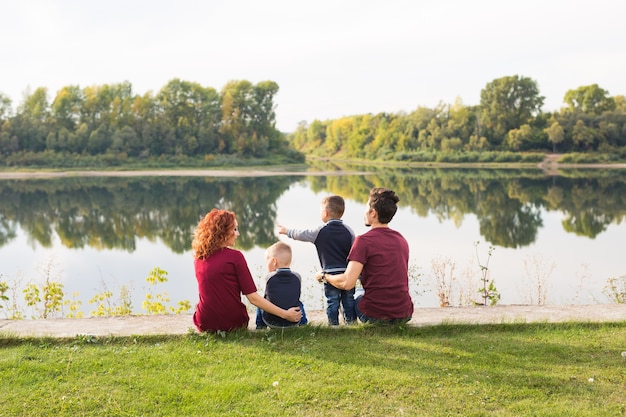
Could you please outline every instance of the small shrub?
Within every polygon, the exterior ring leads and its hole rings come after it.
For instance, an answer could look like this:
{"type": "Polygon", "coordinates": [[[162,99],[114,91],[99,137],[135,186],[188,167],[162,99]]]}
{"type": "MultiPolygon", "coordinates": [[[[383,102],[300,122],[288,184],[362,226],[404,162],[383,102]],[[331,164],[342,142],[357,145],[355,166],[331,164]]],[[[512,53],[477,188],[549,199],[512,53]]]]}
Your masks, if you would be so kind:
{"type": "Polygon", "coordinates": [[[62,284],[54,281],[47,280],[44,284],[40,285],[32,283],[27,285],[23,291],[26,305],[33,308],[34,314],[33,318],[48,318],[55,317],[57,313],[61,312],[63,304],[64,293],[62,284]]]}
{"type": "Polygon", "coordinates": [[[96,304],[97,309],[91,311],[91,316],[123,316],[132,314],[132,308],[131,291],[129,287],[124,284],[120,289],[120,304],[118,305],[112,302],[113,292],[105,289],[105,290],[97,294],[92,299],[88,300],[90,304],[96,304]]]}
{"type": "Polygon", "coordinates": [[[431,264],[433,273],[434,273],[437,285],[437,294],[439,298],[440,307],[447,307],[451,305],[450,300],[450,295],[455,278],[454,274],[455,264],[450,258],[439,258],[432,260],[431,264]]]}
{"type": "Polygon", "coordinates": [[[66,300],[63,301],[63,305],[68,307],[69,311],[66,317],[71,318],[82,318],[84,313],[80,310],[82,303],[78,298],[79,294],[78,292],[72,292],[72,299],[66,300]]]}
{"type": "MultiPolygon", "coordinates": [[[[0,300],[4,301],[8,301],[10,299],[9,298],[6,294],[6,293],[9,289],[8,285],[6,282],[0,281],[0,300]]],[[[3,308],[3,306],[4,305],[0,304],[0,308],[3,308]]],[[[0,278],[2,277],[0,274],[0,278]]]]}
{"type": "Polygon", "coordinates": [[[1,294],[0,299],[2,302],[4,310],[3,311],[4,316],[9,319],[20,319],[24,318],[24,307],[18,302],[21,293],[20,291],[21,275],[19,272],[17,277],[9,282],[4,282],[0,283],[0,287],[4,287],[0,291],[1,294]]]}
{"type": "Polygon", "coordinates": [[[32,283],[27,285],[23,290],[24,297],[27,306],[32,308],[34,314],[33,318],[48,318],[62,316],[62,308],[64,304],[64,299],[65,295],[62,284],[53,278],[53,275],[56,265],[54,258],[50,258],[48,262],[39,269],[44,278],[43,283],[39,284],[32,283]]]}
{"type": "Polygon", "coordinates": [[[478,291],[482,298],[482,302],[476,302],[477,305],[496,305],[500,301],[501,295],[495,286],[494,281],[489,279],[489,270],[488,265],[493,252],[496,249],[492,246],[489,246],[487,260],[484,265],[480,263],[480,258],[478,252],[479,241],[475,242],[477,260],[481,271],[481,277],[482,287],[478,291]]]}
{"type": "Polygon", "coordinates": [[[610,301],[619,304],[626,304],[626,275],[621,275],[623,276],[609,278],[606,285],[603,289],[603,293],[608,297],[610,301]]]}
{"type": "MultiPolygon", "coordinates": [[[[146,310],[150,314],[166,314],[170,313],[179,314],[191,309],[191,303],[187,300],[180,301],[177,303],[178,307],[176,308],[166,305],[170,302],[170,298],[167,292],[157,293],[150,290],[146,295],[142,305],[143,310],[146,310]]],[[[146,280],[153,288],[160,284],[168,281],[168,272],[156,266],[149,274],[146,280]]]]}
{"type": "MultiPolygon", "coordinates": [[[[416,298],[425,293],[427,290],[422,289],[420,284],[423,274],[420,270],[420,267],[411,262],[408,268],[408,275],[409,279],[412,289],[412,295],[416,298]]],[[[360,286],[360,279],[358,283],[360,286]]]]}
{"type": "Polygon", "coordinates": [[[526,274],[528,284],[530,285],[529,296],[529,304],[544,305],[547,303],[547,298],[548,286],[552,272],[556,266],[554,262],[550,263],[539,255],[534,255],[524,260],[524,270],[526,274]]]}
{"type": "MultiPolygon", "coordinates": [[[[146,294],[145,299],[142,304],[142,308],[148,312],[148,314],[165,314],[167,311],[165,303],[169,303],[170,299],[166,292],[160,293],[155,293],[151,291],[146,294]]],[[[146,280],[154,289],[159,283],[163,283],[168,281],[167,275],[169,274],[164,270],[156,266],[149,274],[146,280]]]]}

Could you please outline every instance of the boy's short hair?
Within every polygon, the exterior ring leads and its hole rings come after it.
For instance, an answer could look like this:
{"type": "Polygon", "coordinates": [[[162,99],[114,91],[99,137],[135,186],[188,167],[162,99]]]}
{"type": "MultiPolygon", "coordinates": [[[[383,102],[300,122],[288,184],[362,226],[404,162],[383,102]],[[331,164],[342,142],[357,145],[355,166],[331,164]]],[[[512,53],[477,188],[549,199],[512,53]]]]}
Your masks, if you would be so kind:
{"type": "Polygon", "coordinates": [[[286,242],[279,241],[267,248],[266,253],[266,257],[273,257],[277,259],[279,265],[287,267],[291,264],[292,256],[292,249],[286,242]]]}
{"type": "Polygon", "coordinates": [[[340,196],[336,195],[331,195],[323,198],[322,203],[325,207],[331,217],[339,219],[343,216],[345,209],[345,203],[344,199],[340,196]]]}

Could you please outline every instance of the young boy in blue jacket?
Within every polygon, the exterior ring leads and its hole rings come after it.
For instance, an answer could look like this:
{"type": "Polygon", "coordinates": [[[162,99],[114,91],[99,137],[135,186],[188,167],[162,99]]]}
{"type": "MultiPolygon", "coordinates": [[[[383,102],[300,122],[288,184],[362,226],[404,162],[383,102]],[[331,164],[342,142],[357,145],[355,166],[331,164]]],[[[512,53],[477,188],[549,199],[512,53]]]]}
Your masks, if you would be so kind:
{"type": "MultiPolygon", "coordinates": [[[[322,269],[325,273],[333,275],[344,272],[347,265],[347,257],[356,236],[351,228],[343,223],[342,218],[345,208],[345,201],[341,196],[331,195],[323,198],[321,202],[320,218],[325,223],[314,229],[302,230],[289,229],[283,226],[278,225],[278,232],[296,240],[314,243],[322,269]]],[[[328,283],[324,283],[324,289],[327,305],[326,311],[329,325],[339,325],[339,306],[343,306],[343,314],[346,324],[353,324],[356,320],[356,315],[354,307],[354,288],[350,290],[341,290],[328,283]]]]}
{"type": "Polygon", "coordinates": [[[257,330],[269,327],[274,328],[285,328],[300,325],[304,325],[308,323],[303,304],[300,300],[301,290],[301,277],[298,273],[291,271],[290,266],[292,258],[292,252],[291,248],[288,244],[279,241],[269,247],[266,251],[266,265],[269,273],[266,277],[265,293],[264,297],[276,305],[286,309],[299,306],[302,313],[302,317],[299,323],[294,323],[271,314],[257,308],[256,326],[257,330]]]}

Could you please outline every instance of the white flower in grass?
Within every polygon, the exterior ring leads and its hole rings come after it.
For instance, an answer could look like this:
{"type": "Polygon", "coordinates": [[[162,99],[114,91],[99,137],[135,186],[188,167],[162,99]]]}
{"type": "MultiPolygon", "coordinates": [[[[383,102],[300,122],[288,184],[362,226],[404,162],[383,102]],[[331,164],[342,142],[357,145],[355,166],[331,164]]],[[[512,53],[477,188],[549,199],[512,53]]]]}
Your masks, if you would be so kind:
{"type": "Polygon", "coordinates": [[[274,386],[272,387],[278,387],[279,383],[278,381],[274,381],[272,385],[274,386]]]}
{"type": "Polygon", "coordinates": [[[589,378],[588,381],[589,383],[593,383],[594,382],[594,378],[589,378]]]}
{"type": "Polygon", "coordinates": [[[624,352],[621,352],[621,356],[624,358],[626,358],[626,351],[622,351],[624,352]]]}

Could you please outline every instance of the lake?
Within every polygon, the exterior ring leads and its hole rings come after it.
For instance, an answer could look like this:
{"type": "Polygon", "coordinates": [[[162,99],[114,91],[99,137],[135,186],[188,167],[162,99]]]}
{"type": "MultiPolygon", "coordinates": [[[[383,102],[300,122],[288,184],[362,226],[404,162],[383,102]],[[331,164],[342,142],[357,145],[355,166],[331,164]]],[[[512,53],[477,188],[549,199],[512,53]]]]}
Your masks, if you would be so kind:
{"type": "MultiPolygon", "coordinates": [[[[106,290],[113,293],[110,303],[117,304],[121,288],[130,288],[134,312],[140,313],[146,292],[167,293],[172,307],[180,300],[198,301],[190,247],[193,231],[199,219],[214,206],[235,211],[241,235],[236,246],[243,251],[259,287],[263,288],[264,249],[280,238],[291,244],[294,254],[292,269],[303,275],[303,301],[307,310],[323,309],[323,288],[312,278],[319,265],[314,245],[276,235],[276,224],[299,229],[319,226],[319,201],[327,194],[340,194],[347,200],[344,220],[358,235],[368,231],[362,221],[369,190],[377,185],[394,189],[400,198],[400,207],[390,226],[405,235],[410,245],[411,292],[417,308],[439,306],[443,293],[451,305],[467,305],[483,301],[478,291],[482,286],[482,276],[493,281],[500,296],[499,304],[589,304],[610,302],[605,288],[609,279],[626,275],[624,252],[626,241],[626,171],[569,170],[550,176],[537,169],[396,169],[380,167],[356,174],[311,175],[281,174],[257,177],[161,176],[0,179],[0,281],[7,281],[27,318],[36,313],[24,305],[21,289],[30,283],[43,284],[46,278],[62,283],[66,298],[82,302],[81,310],[87,315],[97,307],[88,300],[106,290]],[[152,287],[144,280],[155,266],[168,272],[168,281],[152,287]]],[[[10,306],[5,305],[0,315],[6,315],[10,306]]]]}

